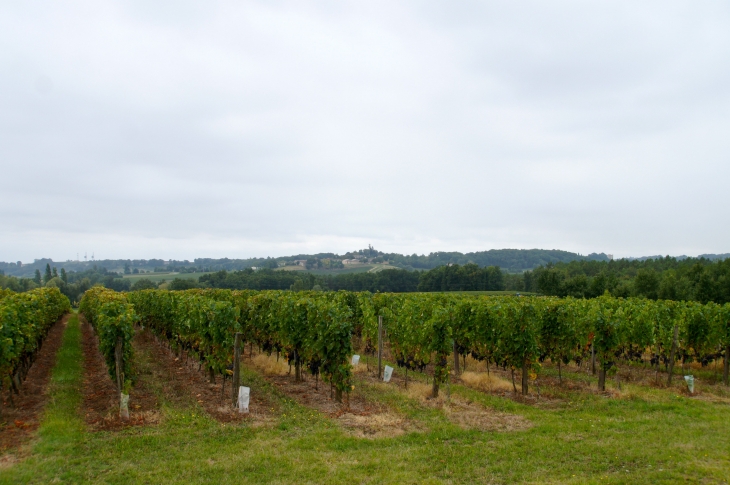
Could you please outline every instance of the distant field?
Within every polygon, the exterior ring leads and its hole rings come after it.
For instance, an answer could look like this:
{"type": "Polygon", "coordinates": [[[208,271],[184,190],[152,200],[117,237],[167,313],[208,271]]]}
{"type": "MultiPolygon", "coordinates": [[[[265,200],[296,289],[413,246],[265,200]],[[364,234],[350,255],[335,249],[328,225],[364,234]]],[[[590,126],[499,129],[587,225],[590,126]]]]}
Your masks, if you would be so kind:
{"type": "Polygon", "coordinates": [[[319,269],[308,270],[301,266],[287,266],[277,269],[280,271],[298,271],[310,273],[317,275],[333,275],[357,273],[370,272],[377,272],[386,269],[397,269],[389,265],[379,264],[358,264],[356,265],[348,265],[344,268],[331,270],[319,269]]]}
{"type": "Polygon", "coordinates": [[[124,275],[124,279],[128,279],[133,283],[138,280],[145,278],[155,282],[159,282],[163,280],[170,281],[176,278],[183,279],[193,279],[197,280],[201,275],[212,274],[204,272],[194,273],[186,273],[164,272],[157,272],[153,273],[146,273],[140,274],[124,275]]]}
{"type": "Polygon", "coordinates": [[[451,292],[441,292],[443,293],[476,295],[500,296],[509,295],[514,295],[519,294],[525,296],[532,296],[536,295],[536,293],[520,291],[453,291],[451,292]]]}

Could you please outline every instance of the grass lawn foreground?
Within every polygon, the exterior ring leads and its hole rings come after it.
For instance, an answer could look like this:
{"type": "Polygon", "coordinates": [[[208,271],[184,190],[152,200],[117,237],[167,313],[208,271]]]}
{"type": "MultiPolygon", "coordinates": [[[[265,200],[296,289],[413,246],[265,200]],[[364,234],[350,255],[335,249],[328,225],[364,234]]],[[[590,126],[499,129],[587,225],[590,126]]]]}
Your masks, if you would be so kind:
{"type": "Polygon", "coordinates": [[[566,389],[554,406],[524,405],[508,397],[485,393],[460,385],[451,385],[451,394],[494,411],[522,416],[532,424],[529,428],[515,431],[483,431],[454,425],[441,409],[428,407],[393,386],[356,381],[368,397],[382,402],[420,426],[399,437],[370,439],[351,436],[329,417],[305,407],[264,384],[263,376],[247,368],[243,380],[276,400],[280,411],[274,422],[264,426],[222,424],[207,416],[201,408],[163,402],[161,424],[115,431],[88,431],[81,416],[82,352],[78,317],[69,320],[51,379],[50,397],[40,429],[32,442],[12,461],[6,460],[0,470],[0,483],[320,483],[396,483],[400,484],[497,483],[730,483],[730,399],[700,399],[661,389],[629,385],[620,398],[566,389]]]}

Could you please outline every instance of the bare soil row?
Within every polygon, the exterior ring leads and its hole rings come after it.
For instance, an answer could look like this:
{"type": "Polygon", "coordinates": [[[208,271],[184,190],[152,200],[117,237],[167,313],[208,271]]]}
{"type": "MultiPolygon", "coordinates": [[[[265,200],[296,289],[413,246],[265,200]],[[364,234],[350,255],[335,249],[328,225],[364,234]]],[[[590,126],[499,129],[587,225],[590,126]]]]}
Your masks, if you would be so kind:
{"type": "Polygon", "coordinates": [[[19,391],[19,395],[12,395],[10,389],[3,389],[0,422],[0,453],[11,448],[16,448],[27,442],[39,425],[43,410],[48,398],[47,392],[52,370],[55,364],[57,352],[61,345],[63,333],[70,315],[65,315],[51,328],[42,345],[19,391]]]}

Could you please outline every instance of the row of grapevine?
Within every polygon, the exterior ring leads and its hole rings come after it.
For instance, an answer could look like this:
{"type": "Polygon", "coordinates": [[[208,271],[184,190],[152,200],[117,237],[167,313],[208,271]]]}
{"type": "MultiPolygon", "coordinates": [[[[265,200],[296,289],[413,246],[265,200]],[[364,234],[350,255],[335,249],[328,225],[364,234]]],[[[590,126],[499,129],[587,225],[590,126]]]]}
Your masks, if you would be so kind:
{"type": "Polygon", "coordinates": [[[125,293],[121,293],[99,286],[87,290],[82,297],[79,307],[80,311],[94,328],[98,336],[100,349],[105,359],[110,376],[116,382],[121,391],[130,387],[133,378],[132,367],[132,339],[134,332],[134,324],[138,319],[133,307],[127,300],[125,293]]]}
{"type": "Polygon", "coordinates": [[[261,292],[217,290],[193,290],[174,292],[158,290],[146,290],[130,293],[129,297],[142,321],[158,335],[167,339],[188,352],[196,353],[212,375],[223,372],[230,367],[233,360],[233,345],[235,333],[241,332],[244,341],[255,343],[265,350],[284,352],[294,367],[296,378],[300,380],[302,370],[307,369],[315,376],[321,376],[331,383],[339,400],[351,387],[351,370],[347,360],[352,352],[353,314],[353,296],[343,291],[339,293],[267,291],[261,292]]]}
{"type": "Polygon", "coordinates": [[[211,374],[223,373],[228,365],[232,351],[235,332],[241,331],[238,321],[239,312],[229,300],[232,293],[228,292],[215,299],[199,290],[183,291],[168,291],[146,290],[127,294],[143,324],[153,330],[157,335],[170,341],[180,348],[197,354],[206,365],[211,374]]]}
{"type": "Polygon", "coordinates": [[[539,371],[541,362],[548,359],[561,365],[573,361],[579,363],[588,359],[593,348],[599,371],[599,387],[603,388],[606,372],[619,360],[641,360],[648,353],[653,364],[658,368],[661,361],[670,367],[672,348],[683,362],[697,361],[704,364],[725,357],[725,382],[728,382],[728,358],[730,354],[730,305],[725,305],[603,297],[591,300],[544,298],[486,297],[438,294],[376,294],[369,298],[361,298],[365,320],[364,335],[371,340],[376,339],[375,315],[382,315],[387,322],[388,338],[397,362],[408,369],[418,368],[430,363],[434,364],[434,395],[447,375],[448,353],[470,354],[478,360],[522,371],[522,393],[527,393],[528,375],[539,371]]]}
{"type": "Polygon", "coordinates": [[[656,369],[663,362],[669,369],[673,351],[682,362],[698,361],[704,364],[725,357],[725,379],[727,383],[730,336],[730,305],[724,305],[603,297],[590,300],[566,298],[475,297],[468,295],[418,293],[412,294],[321,292],[194,290],[178,292],[147,290],[128,294],[142,318],[156,333],[197,354],[212,373],[222,373],[231,364],[234,333],[241,332],[244,341],[256,343],[266,351],[284,352],[294,366],[297,379],[304,368],[316,375],[320,373],[341,392],[350,387],[350,370],[347,360],[352,350],[352,337],[357,334],[366,349],[373,349],[377,338],[377,317],[384,317],[388,344],[397,363],[407,369],[422,369],[431,363],[434,370],[434,395],[448,377],[450,354],[472,355],[475,359],[521,372],[523,393],[527,393],[529,376],[540,371],[542,361],[549,359],[560,366],[570,362],[583,363],[595,352],[601,388],[607,372],[620,360],[639,360],[648,355],[656,369]]]}
{"type": "Polygon", "coordinates": [[[58,319],[70,310],[70,301],[56,288],[41,288],[22,293],[3,292],[0,301],[0,377],[3,387],[10,388],[17,392],[20,383],[29,369],[49,330],[58,319]]]}
{"type": "MultiPolygon", "coordinates": [[[[470,353],[476,358],[522,371],[523,392],[527,392],[527,375],[540,369],[540,363],[547,358],[556,363],[581,362],[588,358],[592,346],[595,350],[602,388],[606,373],[618,359],[641,359],[648,350],[657,368],[660,361],[669,364],[672,346],[676,346],[677,356],[684,362],[698,361],[704,364],[730,354],[730,306],[636,299],[616,299],[608,297],[590,300],[543,298],[481,298],[442,294],[378,295],[357,294],[366,336],[375,339],[375,314],[384,315],[390,344],[402,364],[422,366],[430,361],[434,364],[434,394],[447,375],[447,354],[453,349],[460,353],[470,353]],[[677,329],[677,339],[672,338],[677,329]]],[[[725,358],[725,382],[728,380],[728,358],[725,358]]]]}

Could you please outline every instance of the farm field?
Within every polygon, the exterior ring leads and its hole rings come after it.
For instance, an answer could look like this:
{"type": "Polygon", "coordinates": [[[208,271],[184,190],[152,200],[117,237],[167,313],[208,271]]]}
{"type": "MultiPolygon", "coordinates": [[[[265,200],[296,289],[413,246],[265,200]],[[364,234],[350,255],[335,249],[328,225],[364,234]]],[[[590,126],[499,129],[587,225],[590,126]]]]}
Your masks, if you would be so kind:
{"type": "Polygon", "coordinates": [[[260,353],[254,345],[244,347],[242,382],[252,389],[251,414],[242,419],[222,403],[221,382],[209,385],[193,360],[170,351],[166,345],[138,327],[134,337],[134,367],[140,377],[130,400],[130,424],[120,424],[111,399],[106,401],[88,366],[95,349],[89,326],[73,314],[61,332],[48,334],[62,339],[37,432],[21,445],[5,450],[0,463],[0,483],[607,483],[726,483],[730,478],[730,392],[718,382],[722,371],[692,363],[696,382],[695,395],[690,395],[679,375],[671,388],[664,387],[665,373],[656,384],[653,370],[640,364],[623,365],[604,393],[596,391],[596,378],[585,365],[562,367],[563,384],[558,382],[556,368],[547,362],[526,397],[514,393],[508,371],[491,369],[488,378],[485,365],[467,358],[464,375],[454,376],[437,399],[426,399],[430,389],[428,373],[410,372],[408,387],[399,368],[390,383],[379,382],[374,375],[372,356],[355,366],[349,413],[329,398],[329,388],[311,377],[297,384],[283,360],[260,353]]]}
{"type": "Polygon", "coordinates": [[[298,271],[310,273],[317,275],[331,275],[346,274],[370,272],[377,272],[386,269],[398,269],[393,266],[386,264],[355,264],[349,265],[342,269],[312,269],[308,270],[302,266],[285,266],[277,269],[280,271],[298,271]]]}
{"type": "Polygon", "coordinates": [[[148,273],[137,274],[125,275],[122,278],[130,280],[132,284],[140,279],[148,279],[154,282],[158,283],[164,280],[169,282],[176,278],[183,279],[192,279],[196,280],[201,276],[211,274],[210,272],[188,273],[164,272],[152,272],[148,273]]]}
{"type": "Polygon", "coordinates": [[[448,293],[449,294],[475,295],[494,296],[507,296],[514,295],[533,296],[536,294],[530,292],[507,290],[502,291],[462,291],[442,292],[442,294],[448,293]]]}

